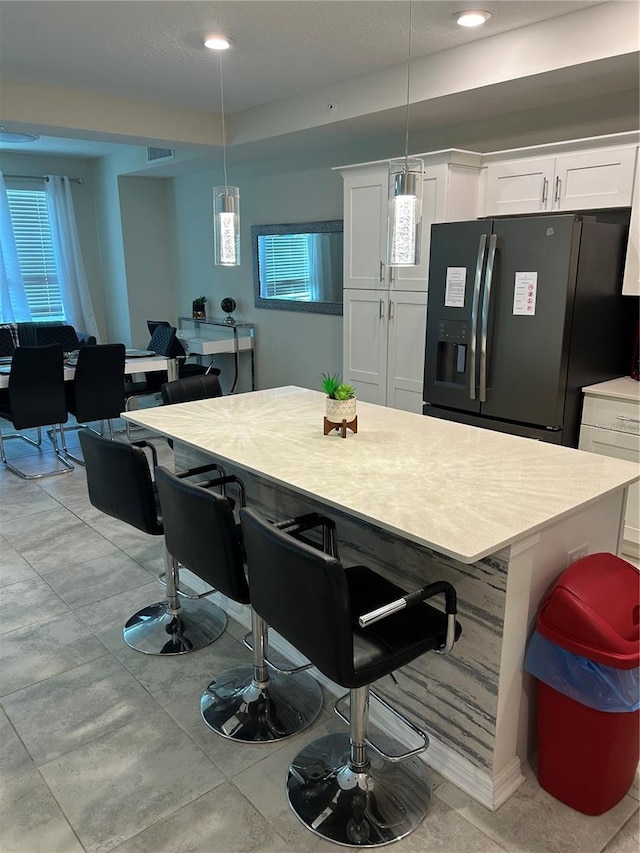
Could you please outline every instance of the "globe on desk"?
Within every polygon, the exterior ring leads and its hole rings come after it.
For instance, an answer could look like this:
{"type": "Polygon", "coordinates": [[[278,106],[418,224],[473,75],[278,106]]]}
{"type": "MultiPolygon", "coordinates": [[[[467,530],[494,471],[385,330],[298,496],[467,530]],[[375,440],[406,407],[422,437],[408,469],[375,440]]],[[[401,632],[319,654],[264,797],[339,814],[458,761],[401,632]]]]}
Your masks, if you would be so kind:
{"type": "Polygon", "coordinates": [[[225,318],[224,322],[228,324],[235,324],[235,319],[231,316],[231,312],[235,311],[236,305],[236,301],[230,297],[226,297],[222,299],[220,304],[222,310],[229,315],[225,318]]]}

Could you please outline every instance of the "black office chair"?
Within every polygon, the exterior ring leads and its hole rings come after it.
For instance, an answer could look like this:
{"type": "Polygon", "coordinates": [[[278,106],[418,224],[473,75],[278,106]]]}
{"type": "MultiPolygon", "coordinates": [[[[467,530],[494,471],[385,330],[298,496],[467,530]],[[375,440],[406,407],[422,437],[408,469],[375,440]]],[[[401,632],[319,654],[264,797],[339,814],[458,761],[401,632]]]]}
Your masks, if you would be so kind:
{"type": "MultiPolygon", "coordinates": [[[[176,359],[178,363],[178,378],[188,378],[192,376],[202,375],[206,373],[213,372],[219,375],[221,371],[210,366],[206,366],[188,361],[189,356],[180,340],[176,336],[173,340],[168,356],[176,359]]],[[[152,336],[157,328],[162,326],[166,327],[170,327],[169,321],[146,320],[149,332],[152,336]]],[[[151,349],[151,345],[147,348],[151,349]]]]}
{"type": "MultiPolygon", "coordinates": [[[[67,391],[67,411],[75,416],[77,423],[71,429],[87,428],[87,423],[101,421],[101,435],[106,420],[110,438],[114,439],[113,419],[119,417],[125,408],[124,375],[125,357],[125,344],[106,344],[82,347],[77,354],[74,379],[67,391]]],[[[80,464],[84,464],[82,459],[70,453],[66,444],[66,430],[61,427],[61,438],[63,453],[80,464]]]]}
{"type": "MultiPolygon", "coordinates": [[[[79,436],[86,468],[88,492],[91,504],[108,515],[123,521],[148,534],[158,536],[164,533],[163,521],[155,485],[144,448],[150,450],[154,468],[158,465],[155,448],[146,442],[126,443],[107,439],[88,430],[81,430],[79,436]]],[[[202,601],[203,595],[190,596],[180,590],[178,562],[165,546],[165,580],[167,599],[144,608],[127,621],[123,630],[124,641],[131,647],[146,654],[167,655],[184,654],[204,647],[218,638],[226,626],[226,615],[216,605],[202,601]]],[[[180,473],[181,477],[215,473],[219,469],[214,465],[208,465],[180,473]]]]}
{"type": "Polygon", "coordinates": [[[7,406],[0,411],[0,416],[9,420],[17,431],[37,427],[37,441],[19,432],[0,436],[0,456],[5,467],[24,479],[33,479],[70,472],[74,467],[64,456],[59,446],[56,429],[68,420],[64,382],[63,350],[60,344],[41,347],[17,347],[13,354],[6,401],[7,406]],[[4,447],[4,441],[18,438],[39,449],[42,443],[42,426],[50,426],[55,454],[64,467],[53,470],[30,475],[8,462],[4,447]]]}
{"type": "Polygon", "coordinates": [[[58,343],[62,346],[64,352],[72,352],[78,350],[81,345],[74,326],[63,324],[50,325],[42,324],[35,327],[35,335],[36,345],[40,346],[58,343]]]}
{"type": "MultiPolygon", "coordinates": [[[[310,665],[287,670],[274,667],[268,660],[268,628],[265,622],[252,610],[253,664],[239,666],[224,672],[215,678],[207,688],[201,699],[201,714],[208,726],[224,737],[246,743],[268,742],[280,740],[304,729],[316,718],[322,706],[322,692],[317,682],[301,670],[308,669],[310,665]]],[[[234,519],[229,503],[220,495],[178,478],[160,466],[155,473],[162,511],[167,549],[179,562],[232,600],[244,604],[250,604],[250,594],[245,575],[243,549],[240,530],[234,519]]],[[[241,500],[244,504],[244,489],[234,476],[222,479],[238,483],[241,500]]]]}
{"type": "Polygon", "coordinates": [[[311,831],[328,840],[348,846],[378,846],[404,837],[419,825],[428,811],[432,792],[425,764],[415,756],[427,748],[428,738],[385,702],[385,707],[424,738],[422,746],[408,752],[391,737],[375,744],[367,738],[369,684],[429,651],[449,652],[462,631],[456,620],[456,590],[447,582],[436,582],[409,594],[364,566],[344,567],[340,560],[297,540],[250,509],[240,510],[253,608],[333,682],[350,690],[350,734],[328,735],[303,748],[290,764],[287,781],[288,799],[294,813],[311,831]],[[434,608],[425,600],[442,593],[445,597],[445,613],[434,608]]]}
{"type": "Polygon", "coordinates": [[[10,329],[5,327],[0,327],[0,356],[12,356],[15,349],[15,344],[10,329]]]}

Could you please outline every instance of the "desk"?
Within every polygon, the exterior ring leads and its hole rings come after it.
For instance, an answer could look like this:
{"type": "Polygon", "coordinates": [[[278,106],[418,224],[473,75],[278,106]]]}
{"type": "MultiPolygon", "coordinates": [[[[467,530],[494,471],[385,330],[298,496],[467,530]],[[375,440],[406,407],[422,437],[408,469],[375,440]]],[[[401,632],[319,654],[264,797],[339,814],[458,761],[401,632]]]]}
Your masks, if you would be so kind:
{"type": "Polygon", "coordinates": [[[324,395],[317,392],[288,387],[129,413],[126,419],[173,438],[180,462],[213,457],[246,482],[248,503],[276,518],[316,509],[336,519],[343,561],[367,564],[409,589],[440,578],[456,585],[463,635],[450,656],[425,655],[398,673],[399,687],[380,682],[380,693],[431,732],[430,764],[488,808],[497,808],[522,782],[521,761],[529,756],[528,696],[531,686],[522,670],[526,640],[545,590],[565,567],[571,553],[586,546],[588,552],[618,551],[627,486],[640,478],[633,464],[571,449],[365,403],[358,402],[358,433],[343,439],[336,433],[323,436],[324,395]]]}
{"type": "MultiPolygon", "coordinates": [[[[169,379],[173,379],[177,378],[177,362],[173,359],[166,358],[162,356],[151,356],[142,358],[126,358],[124,373],[130,375],[136,373],[152,372],[166,370],[169,379]]],[[[8,387],[9,377],[9,373],[3,370],[8,366],[3,364],[0,368],[0,389],[8,387]]],[[[64,370],[64,381],[72,381],[75,375],[75,368],[65,365],[64,370]]]]}

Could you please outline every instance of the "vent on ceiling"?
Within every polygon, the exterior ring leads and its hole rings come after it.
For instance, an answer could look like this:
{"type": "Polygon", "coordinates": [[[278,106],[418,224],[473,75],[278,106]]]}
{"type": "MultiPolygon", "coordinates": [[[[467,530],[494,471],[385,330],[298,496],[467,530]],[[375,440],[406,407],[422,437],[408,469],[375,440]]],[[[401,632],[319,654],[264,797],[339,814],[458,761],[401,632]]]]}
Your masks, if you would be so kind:
{"type": "Polygon", "coordinates": [[[174,159],[175,151],[172,149],[153,147],[147,147],[147,163],[170,160],[174,159]]]}

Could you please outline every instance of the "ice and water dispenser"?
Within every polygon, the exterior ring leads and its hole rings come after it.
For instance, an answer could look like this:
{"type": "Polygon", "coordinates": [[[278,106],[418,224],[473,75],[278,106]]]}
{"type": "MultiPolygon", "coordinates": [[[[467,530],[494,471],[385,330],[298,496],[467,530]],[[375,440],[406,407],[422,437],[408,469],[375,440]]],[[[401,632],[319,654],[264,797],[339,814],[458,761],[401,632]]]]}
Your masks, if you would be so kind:
{"type": "Polygon", "coordinates": [[[470,334],[469,323],[462,321],[442,320],[437,323],[437,332],[438,336],[437,345],[436,382],[461,386],[465,387],[468,355],[468,348],[470,341],[470,334]]]}

